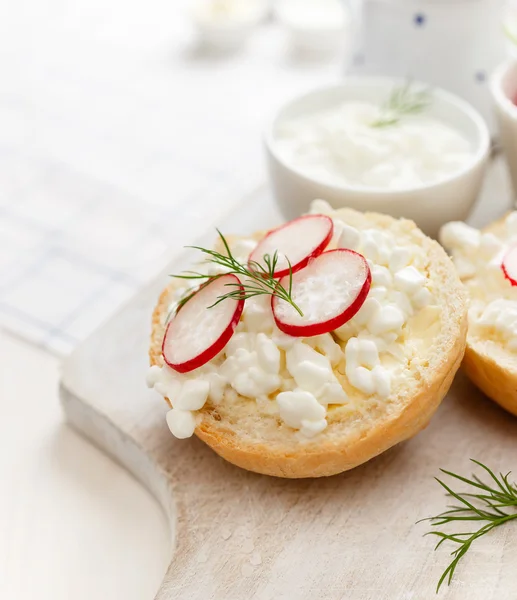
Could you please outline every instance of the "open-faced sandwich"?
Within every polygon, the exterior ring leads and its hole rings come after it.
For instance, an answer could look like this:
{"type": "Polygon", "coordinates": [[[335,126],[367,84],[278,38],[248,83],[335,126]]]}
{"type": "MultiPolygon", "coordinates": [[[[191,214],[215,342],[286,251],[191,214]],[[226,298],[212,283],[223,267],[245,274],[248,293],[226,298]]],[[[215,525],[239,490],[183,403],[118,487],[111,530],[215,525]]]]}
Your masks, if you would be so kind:
{"type": "Polygon", "coordinates": [[[166,419],[173,434],[180,438],[195,434],[228,461],[246,469],[275,476],[296,478],[332,475],[353,468],[417,433],[426,426],[448,389],[464,354],[467,323],[466,295],[452,263],[440,245],[425,236],[412,222],[374,213],[364,214],[346,209],[334,211],[325,201],[314,201],[311,212],[270,232],[261,232],[246,238],[221,237],[215,251],[201,249],[206,261],[185,279],[176,279],[163,291],[153,316],[148,382],[172,405],[166,419]]]}
{"type": "Polygon", "coordinates": [[[449,223],[442,228],[440,237],[443,245],[450,250],[459,275],[466,287],[470,297],[468,336],[463,368],[472,381],[488,396],[513,414],[517,415],[517,212],[511,212],[503,218],[480,231],[460,222],[449,223]]]}

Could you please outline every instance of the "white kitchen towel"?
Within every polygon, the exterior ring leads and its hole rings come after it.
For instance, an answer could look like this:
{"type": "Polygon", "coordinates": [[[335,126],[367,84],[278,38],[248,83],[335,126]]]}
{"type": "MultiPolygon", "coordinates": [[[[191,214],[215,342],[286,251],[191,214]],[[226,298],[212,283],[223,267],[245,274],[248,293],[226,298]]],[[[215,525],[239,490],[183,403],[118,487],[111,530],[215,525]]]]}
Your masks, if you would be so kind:
{"type": "Polygon", "coordinates": [[[172,194],[170,204],[160,206],[134,197],[111,186],[70,171],[65,165],[46,162],[14,153],[0,151],[0,325],[58,354],[65,354],[163,268],[169,257],[205,230],[240,192],[234,179],[232,187],[205,175],[172,194]]]}
{"type": "Polygon", "coordinates": [[[0,19],[0,303],[0,325],[60,354],[67,352],[159,270],[170,253],[198,238],[221,214],[265,179],[261,134],[272,113],[288,99],[312,87],[338,80],[342,71],[342,55],[323,61],[306,60],[290,52],[284,30],[270,23],[258,28],[246,46],[233,53],[215,55],[198,43],[188,18],[189,0],[157,0],[150,3],[93,0],[72,3],[72,7],[55,0],[10,11],[10,19],[0,19]]]}

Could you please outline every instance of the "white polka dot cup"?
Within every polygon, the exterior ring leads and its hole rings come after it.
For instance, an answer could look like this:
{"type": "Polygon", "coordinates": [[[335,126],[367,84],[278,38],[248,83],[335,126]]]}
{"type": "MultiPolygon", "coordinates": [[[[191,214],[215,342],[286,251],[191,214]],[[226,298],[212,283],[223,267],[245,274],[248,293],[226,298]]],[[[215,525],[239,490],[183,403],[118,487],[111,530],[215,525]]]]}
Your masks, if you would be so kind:
{"type": "Polygon", "coordinates": [[[454,92],[470,102],[488,122],[491,130],[495,129],[487,77],[505,57],[505,43],[502,24],[502,8],[505,0],[460,0],[436,2],[428,0],[363,0],[361,16],[349,68],[350,74],[365,75],[385,75],[418,79],[454,92]]]}
{"type": "Polygon", "coordinates": [[[503,64],[497,68],[490,81],[490,86],[495,106],[500,139],[506,158],[510,174],[515,195],[517,195],[517,58],[503,64]]]}

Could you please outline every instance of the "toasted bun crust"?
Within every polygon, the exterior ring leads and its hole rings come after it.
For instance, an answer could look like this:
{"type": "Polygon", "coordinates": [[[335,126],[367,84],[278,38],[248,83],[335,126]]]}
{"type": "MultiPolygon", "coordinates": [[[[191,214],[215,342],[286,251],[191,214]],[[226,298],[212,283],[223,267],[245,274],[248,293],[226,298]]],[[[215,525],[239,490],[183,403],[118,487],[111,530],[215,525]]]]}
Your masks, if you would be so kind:
{"type": "MultiPolygon", "coordinates": [[[[486,395],[511,413],[517,416],[517,359],[514,353],[510,352],[501,344],[485,338],[479,337],[470,329],[467,338],[467,345],[463,365],[463,369],[476,386],[480,388],[486,395]]],[[[505,225],[505,217],[486,227],[483,231],[498,236],[502,235],[505,225]]]]}
{"type": "MultiPolygon", "coordinates": [[[[346,418],[346,410],[339,407],[328,414],[328,427],[307,443],[301,444],[290,429],[273,416],[260,414],[255,401],[242,397],[228,409],[226,397],[219,406],[205,406],[201,412],[202,417],[195,434],[229,462],[251,471],[280,477],[295,478],[327,476],[351,469],[378,455],[394,445],[413,436],[426,426],[447,392],[464,355],[467,326],[466,294],[451,261],[439,244],[426,237],[412,222],[374,213],[363,214],[349,209],[336,210],[335,216],[358,228],[371,227],[394,230],[397,235],[406,236],[424,249],[429,261],[427,267],[440,313],[440,327],[432,334],[424,355],[412,360],[410,373],[385,402],[391,409],[377,415],[378,406],[365,413],[366,425],[346,418]]],[[[171,288],[167,288],[161,295],[153,314],[150,353],[151,365],[162,365],[161,346],[171,288]]]]}

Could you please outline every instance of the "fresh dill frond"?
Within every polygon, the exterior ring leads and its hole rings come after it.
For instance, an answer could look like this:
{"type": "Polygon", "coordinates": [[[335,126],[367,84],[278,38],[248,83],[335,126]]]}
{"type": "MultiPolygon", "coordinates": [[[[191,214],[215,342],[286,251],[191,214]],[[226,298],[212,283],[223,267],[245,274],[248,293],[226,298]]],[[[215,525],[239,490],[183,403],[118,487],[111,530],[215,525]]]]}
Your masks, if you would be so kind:
{"type": "Polygon", "coordinates": [[[508,40],[514,44],[517,44],[517,32],[515,26],[514,27],[510,27],[506,22],[503,26],[503,31],[508,40]]]}
{"type": "Polygon", "coordinates": [[[479,461],[470,459],[490,476],[487,484],[474,474],[470,478],[442,469],[442,473],[469,486],[468,491],[462,492],[455,491],[440,479],[435,480],[442,486],[449,496],[455,499],[456,503],[447,510],[434,517],[423,519],[423,521],[430,521],[432,527],[440,528],[444,525],[454,524],[462,527],[460,532],[448,533],[440,529],[431,531],[424,535],[434,535],[440,538],[435,548],[436,551],[445,541],[455,544],[456,548],[451,552],[453,558],[437,583],[437,593],[445,580],[450,584],[460,560],[468,551],[476,540],[487,534],[495,528],[517,518],[517,485],[509,481],[510,473],[497,475],[488,467],[479,461]],[[464,525],[476,524],[474,531],[464,532],[464,525]]]}
{"type": "Polygon", "coordinates": [[[402,118],[406,116],[419,114],[429,107],[432,101],[432,96],[431,91],[427,88],[415,90],[412,82],[408,81],[402,85],[395,87],[388,98],[380,107],[380,115],[375,121],[371,123],[371,127],[376,128],[382,128],[398,124],[402,118]]]}
{"type": "MultiPolygon", "coordinates": [[[[225,272],[215,275],[211,275],[193,271],[186,271],[177,275],[171,275],[171,277],[188,280],[199,280],[201,285],[230,273],[239,276],[240,283],[230,283],[226,285],[230,288],[234,288],[219,297],[210,308],[229,298],[237,300],[243,300],[260,295],[269,295],[276,296],[292,305],[299,314],[303,316],[302,311],[294,301],[292,297],[292,267],[288,258],[287,260],[289,267],[289,285],[286,290],[274,276],[278,263],[279,258],[277,250],[271,257],[268,253],[263,258],[263,264],[256,261],[250,261],[245,265],[239,262],[233,255],[226,239],[218,229],[217,231],[226,253],[225,254],[198,246],[188,246],[199,251],[204,255],[207,262],[223,268],[225,272]]],[[[179,300],[176,310],[180,309],[198,290],[187,292],[184,297],[179,300]]]]}

